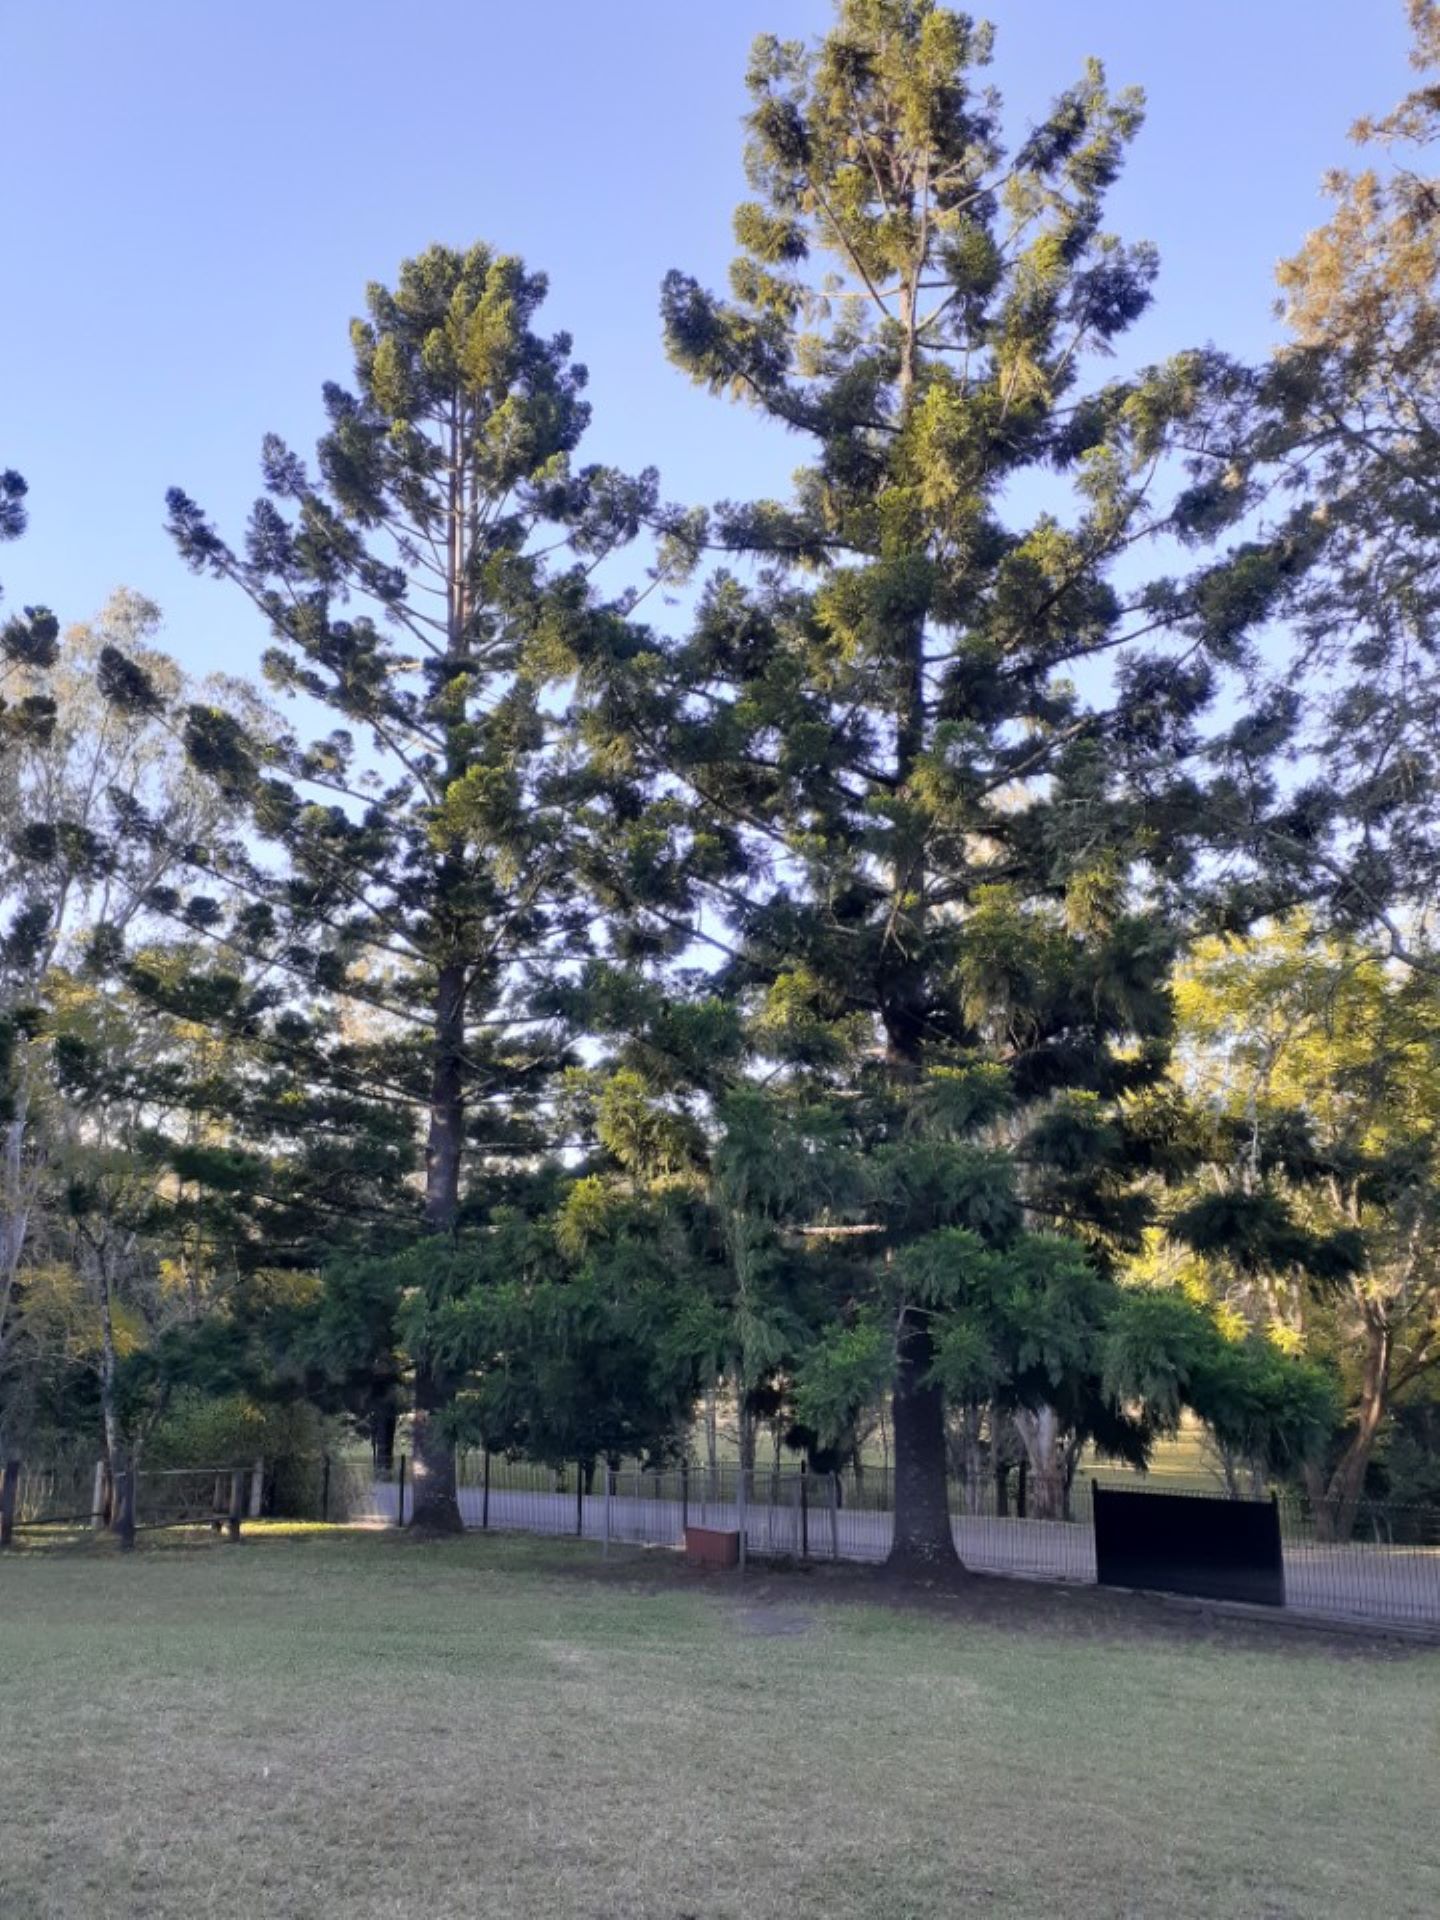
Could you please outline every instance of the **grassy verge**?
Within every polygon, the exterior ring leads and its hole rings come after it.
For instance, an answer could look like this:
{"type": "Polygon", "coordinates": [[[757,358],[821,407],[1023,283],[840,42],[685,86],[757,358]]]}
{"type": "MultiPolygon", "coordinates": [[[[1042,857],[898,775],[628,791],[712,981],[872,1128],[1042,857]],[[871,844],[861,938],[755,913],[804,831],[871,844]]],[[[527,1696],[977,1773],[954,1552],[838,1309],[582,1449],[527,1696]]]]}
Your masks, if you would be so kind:
{"type": "Polygon", "coordinates": [[[1155,1625],[1129,1635],[1122,1605],[1075,1629],[1064,1595],[973,1616],[829,1598],[823,1580],[679,1580],[640,1555],[603,1570],[593,1550],[512,1537],[426,1545],[404,1537],[307,1531],[115,1557],[91,1550],[18,1552],[0,1566],[0,1907],[5,1920],[389,1920],[429,1913],[451,1920],[926,1920],[943,1915],[1213,1916],[1431,1915],[1440,1862],[1433,1815],[1440,1655],[1378,1656],[1279,1633],[1155,1625]]]}

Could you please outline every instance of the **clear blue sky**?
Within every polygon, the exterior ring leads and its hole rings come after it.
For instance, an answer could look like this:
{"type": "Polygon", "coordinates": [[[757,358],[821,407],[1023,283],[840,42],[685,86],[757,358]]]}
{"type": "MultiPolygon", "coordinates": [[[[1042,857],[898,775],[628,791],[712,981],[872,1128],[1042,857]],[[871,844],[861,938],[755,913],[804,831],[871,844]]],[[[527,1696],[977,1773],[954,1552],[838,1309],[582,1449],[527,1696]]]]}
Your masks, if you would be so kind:
{"type": "MultiPolygon", "coordinates": [[[[659,464],[668,497],[696,501],[781,488],[797,451],[778,431],[694,390],[666,364],[657,335],[657,284],[671,265],[718,283],[730,256],[729,213],[742,192],[740,127],[746,47],[759,30],[809,36],[831,16],[826,0],[249,0],[0,0],[0,121],[6,144],[0,320],[0,458],[31,481],[31,532],[0,555],[6,602],[46,601],[67,621],[87,616],[122,582],[157,598],[167,614],[166,643],[190,669],[248,670],[265,639],[235,595],[184,573],[162,533],[164,488],[180,483],[235,531],[256,488],[258,441],[270,429],[309,449],[323,379],[349,377],[346,325],[367,283],[431,241],[489,240],[549,271],[551,324],[569,329],[591,371],[596,424],[586,452],[624,465],[659,464]]],[[[1346,129],[1359,112],[1386,107],[1409,84],[1401,0],[994,0],[1000,41],[993,76],[1021,127],[1093,52],[1149,94],[1149,121],[1112,206],[1119,231],[1158,242],[1165,262],[1158,303],[1133,339],[1144,359],[1205,339],[1253,356],[1270,344],[1273,266],[1321,216],[1320,174],[1346,157],[1346,129]]]]}

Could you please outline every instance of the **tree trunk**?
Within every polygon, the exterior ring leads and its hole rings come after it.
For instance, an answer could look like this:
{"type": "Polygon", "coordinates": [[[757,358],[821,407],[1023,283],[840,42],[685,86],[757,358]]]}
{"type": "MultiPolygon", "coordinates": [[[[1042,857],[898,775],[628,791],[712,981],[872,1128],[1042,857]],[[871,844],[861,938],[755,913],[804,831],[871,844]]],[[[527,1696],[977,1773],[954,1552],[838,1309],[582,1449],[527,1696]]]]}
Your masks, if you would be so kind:
{"type": "Polygon", "coordinates": [[[712,1380],[707,1390],[705,1408],[705,1426],[708,1484],[708,1498],[712,1500],[718,1499],[719,1474],[718,1463],[718,1416],[716,1383],[712,1380]]]}
{"type": "Polygon", "coordinates": [[[396,1410],[391,1404],[371,1410],[370,1424],[374,1464],[377,1474],[388,1477],[394,1472],[395,1445],[398,1417],[396,1410]]]}
{"type": "Polygon", "coordinates": [[[1068,1522],[1074,1520],[1072,1502],[1074,1481],[1083,1449],[1083,1442],[1079,1434],[1073,1434],[1063,1449],[1063,1475],[1062,1518],[1068,1522]]]}
{"type": "MultiPolygon", "coordinates": [[[[458,1214],[461,1155],[464,1120],[463,1063],[466,975],[462,964],[452,963],[441,968],[437,984],[433,1069],[426,1157],[425,1223],[435,1232],[451,1232],[458,1214]]],[[[458,1504],[453,1446],[437,1423],[452,1398],[445,1372],[427,1352],[415,1355],[413,1427],[413,1525],[424,1532],[459,1533],[464,1528],[458,1504]]]]}
{"type": "Polygon", "coordinates": [[[448,1404],[450,1395],[437,1370],[416,1364],[412,1432],[412,1490],[411,1523],[417,1530],[441,1533],[458,1533],[464,1530],[458,1503],[455,1450],[436,1418],[448,1404]]]}
{"type": "Polygon", "coordinates": [[[1063,1468],[1058,1461],[1051,1459],[1035,1466],[1032,1479],[1033,1492],[1032,1509],[1033,1517],[1047,1521],[1059,1521],[1064,1519],[1064,1483],[1063,1468]]]}
{"type": "Polygon", "coordinates": [[[133,1542],[134,1499],[119,1496],[132,1464],[127,1451],[118,1402],[114,1307],[108,1248],[104,1244],[86,1243],[81,1257],[90,1267],[99,1310],[101,1341],[99,1380],[103,1434],[112,1487],[117,1491],[112,1507],[112,1530],[124,1535],[126,1508],[129,1512],[129,1535],[133,1542]]]}
{"type": "Polygon", "coordinates": [[[433,1061],[426,1152],[425,1220],[433,1231],[450,1231],[454,1226],[458,1212],[464,1117],[464,1055],[466,972],[463,964],[454,961],[441,968],[437,980],[433,1061]]]}
{"type": "Polygon", "coordinates": [[[1324,1540],[1345,1541],[1351,1537],[1368,1467],[1388,1410],[1393,1343],[1390,1328],[1378,1310],[1366,1311],[1366,1352],[1354,1431],[1318,1501],[1312,1484],[1312,1499],[1318,1536],[1324,1540]]]}
{"type": "MultiPolygon", "coordinates": [[[[907,1304],[900,1307],[893,1406],[895,1457],[895,1526],[888,1568],[903,1575],[953,1573],[961,1569],[948,1508],[945,1408],[942,1389],[926,1381],[935,1356],[928,1315],[907,1304]]],[[[882,955],[877,1004],[884,1029],[887,1072],[896,1089],[912,1095],[922,1079],[928,991],[925,969],[928,875],[924,831],[900,819],[892,829],[890,857],[891,932],[882,955]]],[[[925,617],[905,615],[905,631],[897,636],[894,770],[897,793],[904,797],[919,765],[926,744],[925,617]]],[[[907,290],[900,385],[902,412],[908,413],[914,374],[914,286],[907,290]]]]}
{"type": "Polygon", "coordinates": [[[101,1341],[100,1396],[105,1444],[114,1496],[112,1500],[111,1527],[123,1551],[132,1551],[135,1543],[137,1490],[135,1477],[138,1465],[136,1450],[128,1446],[119,1410],[113,1291],[109,1246],[103,1241],[89,1246],[86,1253],[92,1264],[100,1307],[101,1341]]]}
{"type": "Polygon", "coordinates": [[[978,1403],[970,1402],[951,1414],[949,1426],[953,1471],[961,1487],[963,1511],[970,1516],[982,1512],[982,1473],[983,1463],[981,1441],[983,1410],[978,1403]]]}
{"type": "Polygon", "coordinates": [[[944,1398],[940,1387],[925,1382],[934,1357],[929,1326],[906,1309],[902,1319],[892,1411],[895,1447],[895,1506],[893,1544],[886,1565],[891,1571],[907,1576],[933,1576],[960,1570],[961,1564],[955,1545],[948,1504],[944,1398]]]}
{"type": "Polygon", "coordinates": [[[741,1472],[753,1475],[756,1455],[756,1428],[754,1418],[747,1404],[745,1394],[740,1390],[737,1401],[738,1417],[738,1442],[739,1468],[741,1472]]]}
{"type": "Polygon", "coordinates": [[[122,1551],[132,1551],[135,1545],[137,1492],[136,1477],[139,1463],[134,1452],[127,1453],[122,1449],[113,1473],[112,1528],[122,1551]]]}
{"type": "MultiPolygon", "coordinates": [[[[7,1349],[20,1266],[29,1224],[31,1196],[27,1193],[24,1172],[24,1143],[29,1101],[29,1085],[22,1081],[14,1097],[12,1112],[3,1129],[3,1146],[0,1150],[0,1373],[7,1349]]],[[[0,1415],[0,1458],[6,1457],[8,1438],[0,1415]]]]}
{"type": "Polygon", "coordinates": [[[1036,1409],[1019,1410],[1013,1417],[1015,1429],[1021,1438],[1029,1468],[1027,1491],[1028,1512],[1037,1519],[1057,1521],[1064,1517],[1066,1497],[1066,1452],[1059,1417],[1054,1408],[1043,1406],[1036,1409]]]}

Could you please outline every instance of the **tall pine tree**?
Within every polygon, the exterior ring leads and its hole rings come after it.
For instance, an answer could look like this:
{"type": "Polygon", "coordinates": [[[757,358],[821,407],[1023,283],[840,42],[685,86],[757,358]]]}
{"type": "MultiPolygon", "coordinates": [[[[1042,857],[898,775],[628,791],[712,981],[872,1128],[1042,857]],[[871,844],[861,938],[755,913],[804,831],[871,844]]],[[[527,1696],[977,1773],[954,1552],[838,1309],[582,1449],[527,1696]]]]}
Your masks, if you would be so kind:
{"type": "MultiPolygon", "coordinates": [[[[550,970],[590,938],[567,855],[566,768],[547,751],[557,719],[545,697],[591,604],[590,573],[633,532],[649,486],[570,464],[589,412],[568,336],[534,329],[547,283],[516,260],[479,245],[462,252],[438,246],[402,266],[396,287],[370,286],[366,318],[353,323],[354,387],[325,386],[327,425],[315,473],[273,436],[264,445],[265,490],[239,549],[230,547],[183,492],[169,495],[171,529],[190,565],[236,582],[262,612],[274,641],[264,660],[271,684],[332,711],[337,728],[309,744],[254,740],[225,712],[192,709],[185,722],[192,755],[248,803],[255,828],[284,858],[227,864],[224,880],[247,896],[231,932],[297,975],[304,994],[321,994],[319,1026],[363,1016],[372,1030],[344,1053],[343,1069],[376,1095],[413,1103],[424,1135],[423,1227],[448,1235],[461,1219],[476,1168],[534,1146],[530,1115],[564,1054],[564,1034],[528,1017],[527,969],[550,970]]],[[[454,1383],[439,1357],[414,1354],[415,1520],[431,1528],[458,1529],[452,1450],[441,1418],[454,1383]]],[[[283,1028],[312,1081],[330,1057],[313,1012],[293,1014],[283,1028]]],[[[437,1258],[431,1269],[438,1289],[453,1265],[437,1258]]]]}
{"type": "MultiPolygon", "coordinates": [[[[1201,716],[1287,575],[1286,550],[1246,550],[1179,583],[1116,584],[1145,539],[1223,525],[1226,494],[1212,473],[1163,503],[1155,486],[1212,368],[1199,354],[1127,380],[1086,377],[1148,302],[1156,261],[1103,231],[1102,204],[1142,115],[1137,95],[1111,93],[1094,63],[1010,156],[1002,151],[987,28],[928,0],[840,0],[836,28],[816,47],[761,38],[751,59],[748,178],[728,299],[672,273],[662,304],[669,353],[699,384],[753,404],[808,445],[792,498],[673,519],[677,551],[725,550],[759,562],[754,584],[722,571],[708,581],[691,635],[677,645],[633,633],[590,665],[592,745],[653,775],[649,872],[627,869],[631,912],[724,948],[718,987],[744,1000],[755,1067],[831,1108],[854,1174],[815,1229],[849,1228],[850,1303],[809,1404],[835,1406],[837,1368],[862,1394],[877,1328],[894,1397],[897,1567],[931,1569],[955,1560],[946,1495],[945,1381],[963,1378],[977,1294],[1011,1271],[1056,1331],[1083,1279],[1133,1240],[1145,1215],[1133,1175],[1165,1154],[1143,1099],[1163,1070],[1171,1017],[1166,978],[1177,946],[1205,832],[1235,835],[1274,800],[1263,767],[1285,714],[1253,714],[1231,740],[1205,737],[1201,716]]],[[[1037,1474],[1055,1482],[1067,1437],[1056,1414],[1065,1341],[1036,1326],[1025,1408],[1037,1474]]]]}

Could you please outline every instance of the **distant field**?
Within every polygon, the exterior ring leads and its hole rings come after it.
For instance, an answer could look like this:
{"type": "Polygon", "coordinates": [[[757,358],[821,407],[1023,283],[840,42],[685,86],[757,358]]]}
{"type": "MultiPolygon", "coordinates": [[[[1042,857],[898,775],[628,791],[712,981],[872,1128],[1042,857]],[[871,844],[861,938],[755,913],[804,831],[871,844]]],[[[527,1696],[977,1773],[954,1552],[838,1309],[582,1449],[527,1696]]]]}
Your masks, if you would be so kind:
{"type": "MultiPolygon", "coordinates": [[[[1156,1445],[1146,1479],[1148,1484],[1160,1488],[1164,1482],[1174,1487],[1191,1487],[1221,1490],[1223,1482],[1216,1459],[1207,1449],[1204,1431],[1197,1425],[1187,1423],[1175,1437],[1160,1440],[1156,1445]]],[[[1082,1471],[1102,1481],[1134,1478],[1134,1470],[1098,1458],[1088,1449],[1082,1461],[1082,1471]]]]}
{"type": "MultiPolygon", "coordinates": [[[[1222,1482],[1217,1463],[1207,1450],[1204,1429],[1187,1418],[1178,1435],[1157,1442],[1148,1473],[1149,1484],[1168,1482],[1174,1486],[1220,1489],[1222,1482]]],[[[1103,1460],[1088,1448],[1082,1459],[1082,1472],[1103,1480],[1134,1478],[1134,1469],[1103,1460]]],[[[861,1452],[866,1469],[881,1469],[887,1464],[887,1456],[878,1439],[872,1436],[861,1452]]],[[[739,1458],[735,1434],[722,1423],[717,1452],[723,1462],[730,1463],[739,1458]]],[[[706,1457],[704,1426],[697,1426],[690,1435],[690,1456],[698,1462],[706,1457]]],[[[767,1469],[773,1457],[773,1447],[767,1435],[758,1448],[758,1466],[767,1469]]],[[[793,1455],[784,1455],[786,1464],[794,1465],[793,1455]]]]}
{"type": "Polygon", "coordinates": [[[1203,1619],[1150,1602],[981,1581],[968,1598],[900,1608],[864,1575],[706,1580],[652,1554],[600,1560],[593,1549],[508,1537],[428,1545],[403,1535],[259,1531],[238,1547],[155,1544],[127,1560],[84,1548],[25,1548],[0,1563],[0,1911],[6,1920],[632,1920],[931,1920],[956,1915],[1173,1916],[1433,1916],[1440,1854],[1434,1818],[1440,1655],[1203,1619]]]}

